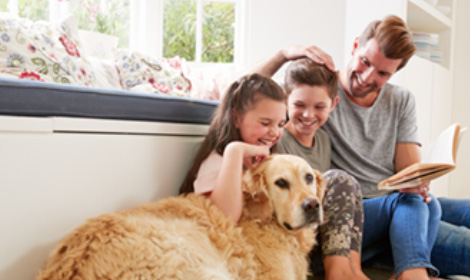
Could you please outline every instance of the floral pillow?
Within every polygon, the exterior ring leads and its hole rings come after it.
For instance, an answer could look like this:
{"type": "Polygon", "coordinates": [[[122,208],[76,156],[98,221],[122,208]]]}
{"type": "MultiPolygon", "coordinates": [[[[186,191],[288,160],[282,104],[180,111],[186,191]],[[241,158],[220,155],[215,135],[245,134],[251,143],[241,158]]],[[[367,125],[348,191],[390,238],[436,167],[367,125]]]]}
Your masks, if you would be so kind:
{"type": "Polygon", "coordinates": [[[170,59],[157,59],[144,55],[140,53],[122,49],[119,49],[115,54],[115,63],[120,75],[121,86],[125,89],[135,91],[150,92],[178,96],[189,96],[191,85],[190,81],[183,76],[181,69],[181,60],[177,57],[170,59]]]}
{"type": "Polygon", "coordinates": [[[63,21],[57,24],[52,24],[44,21],[32,22],[26,19],[21,19],[12,17],[6,14],[0,14],[0,72],[12,75],[22,79],[27,79],[51,82],[90,86],[94,86],[96,81],[95,74],[91,65],[81,54],[80,43],[78,33],[78,29],[73,16],[68,17],[63,21]]]}

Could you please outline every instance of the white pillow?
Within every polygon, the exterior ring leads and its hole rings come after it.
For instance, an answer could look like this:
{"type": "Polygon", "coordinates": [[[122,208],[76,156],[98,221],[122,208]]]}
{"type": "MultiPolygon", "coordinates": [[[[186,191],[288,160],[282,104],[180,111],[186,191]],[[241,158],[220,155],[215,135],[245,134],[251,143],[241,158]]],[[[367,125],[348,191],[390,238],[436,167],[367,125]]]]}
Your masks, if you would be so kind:
{"type": "Polygon", "coordinates": [[[78,30],[81,41],[86,43],[83,44],[83,49],[89,57],[92,56],[104,60],[110,60],[112,61],[114,57],[113,54],[117,48],[118,42],[118,38],[110,35],[92,31],[84,30],[78,30]]]}

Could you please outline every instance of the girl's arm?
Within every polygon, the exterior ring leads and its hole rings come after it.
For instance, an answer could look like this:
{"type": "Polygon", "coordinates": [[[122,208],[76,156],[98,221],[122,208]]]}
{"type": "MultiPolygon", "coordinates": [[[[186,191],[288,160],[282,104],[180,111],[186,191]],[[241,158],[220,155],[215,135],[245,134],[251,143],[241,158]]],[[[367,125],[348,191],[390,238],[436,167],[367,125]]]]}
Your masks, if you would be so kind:
{"type": "Polygon", "coordinates": [[[263,160],[269,156],[269,147],[265,146],[259,146],[241,142],[232,142],[226,146],[223,156],[222,163],[214,188],[209,197],[212,202],[224,213],[236,223],[240,219],[242,211],[243,204],[242,183],[243,163],[249,162],[249,158],[257,158],[259,161],[263,160]]]}

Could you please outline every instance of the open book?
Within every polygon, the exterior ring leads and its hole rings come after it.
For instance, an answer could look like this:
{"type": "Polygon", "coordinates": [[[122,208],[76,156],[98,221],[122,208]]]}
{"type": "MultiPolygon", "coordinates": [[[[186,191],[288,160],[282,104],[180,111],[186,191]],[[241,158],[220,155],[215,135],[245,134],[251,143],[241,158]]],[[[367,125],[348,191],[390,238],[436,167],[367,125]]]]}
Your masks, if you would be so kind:
{"type": "Polygon", "coordinates": [[[442,132],[427,152],[420,163],[416,163],[404,169],[390,177],[382,181],[378,184],[378,188],[382,190],[393,190],[417,186],[418,185],[430,181],[443,175],[455,169],[455,163],[458,145],[463,133],[467,129],[462,127],[458,124],[453,124],[442,132]]]}

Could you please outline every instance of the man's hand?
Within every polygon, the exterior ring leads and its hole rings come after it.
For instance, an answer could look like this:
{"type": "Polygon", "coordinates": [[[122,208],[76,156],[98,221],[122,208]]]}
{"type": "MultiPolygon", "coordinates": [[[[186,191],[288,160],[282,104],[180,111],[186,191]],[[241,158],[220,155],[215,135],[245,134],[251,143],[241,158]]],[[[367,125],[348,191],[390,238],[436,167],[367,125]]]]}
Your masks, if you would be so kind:
{"type": "Polygon", "coordinates": [[[285,48],[281,51],[286,61],[294,60],[302,57],[306,57],[311,59],[317,63],[326,66],[330,71],[335,72],[335,66],[332,57],[317,46],[293,46],[285,48]]]}
{"type": "Polygon", "coordinates": [[[401,193],[415,193],[421,195],[426,203],[427,203],[431,202],[431,198],[428,193],[429,192],[430,184],[429,182],[425,183],[424,183],[418,186],[409,188],[401,189],[400,190],[401,193]]]}

